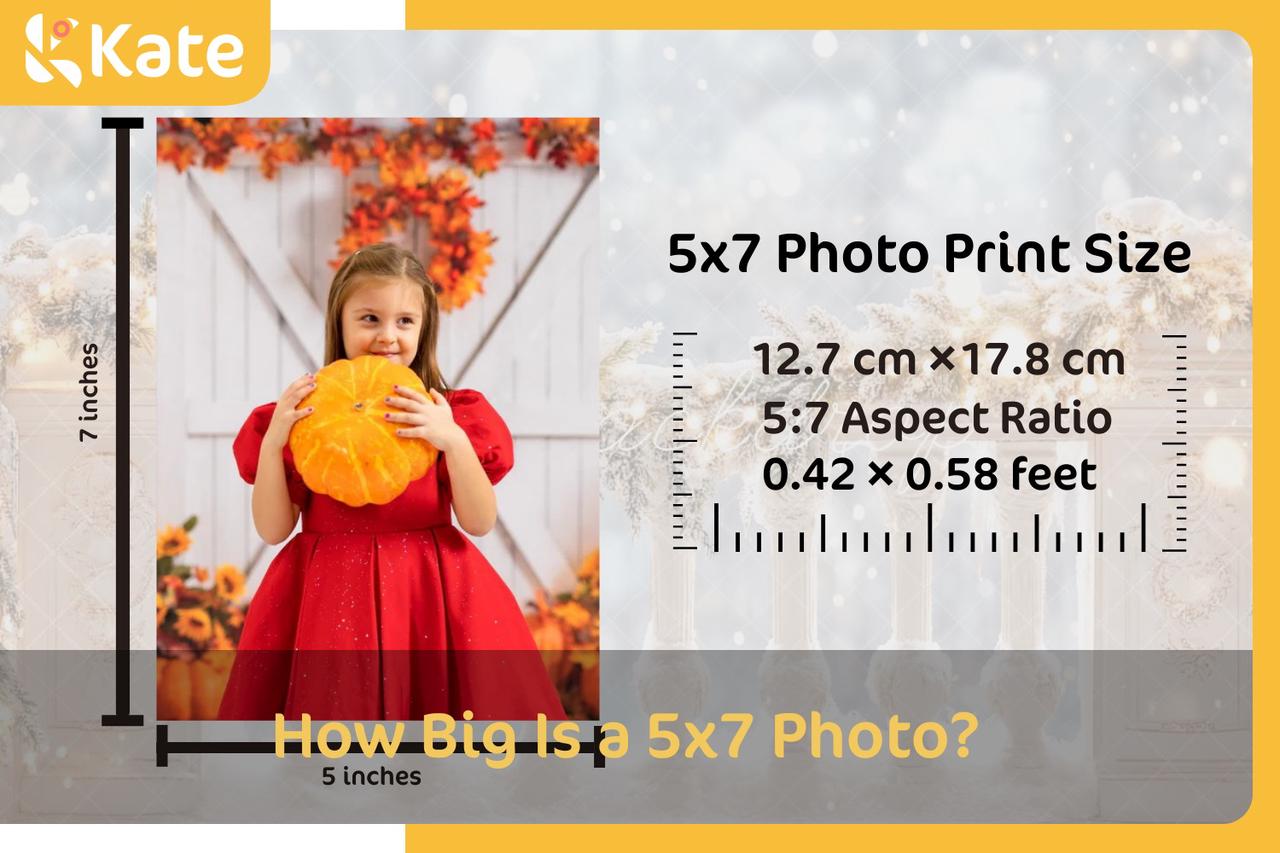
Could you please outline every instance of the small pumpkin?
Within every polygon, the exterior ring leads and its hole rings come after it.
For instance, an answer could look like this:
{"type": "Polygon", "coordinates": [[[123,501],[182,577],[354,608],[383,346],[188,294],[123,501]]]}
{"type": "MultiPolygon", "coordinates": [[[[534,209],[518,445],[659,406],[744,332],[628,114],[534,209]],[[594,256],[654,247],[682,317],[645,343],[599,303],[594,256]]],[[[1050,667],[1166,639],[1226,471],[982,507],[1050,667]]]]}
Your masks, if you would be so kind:
{"type": "Polygon", "coordinates": [[[310,491],[326,495],[352,507],[388,503],[400,495],[411,482],[423,476],[436,460],[439,451],[421,439],[399,437],[394,432],[402,425],[386,420],[385,414],[404,411],[385,403],[395,384],[427,394],[420,377],[409,368],[379,356],[366,355],[352,360],[337,360],[315,373],[316,387],[304,402],[315,411],[292,426],[289,443],[297,470],[310,491]]]}

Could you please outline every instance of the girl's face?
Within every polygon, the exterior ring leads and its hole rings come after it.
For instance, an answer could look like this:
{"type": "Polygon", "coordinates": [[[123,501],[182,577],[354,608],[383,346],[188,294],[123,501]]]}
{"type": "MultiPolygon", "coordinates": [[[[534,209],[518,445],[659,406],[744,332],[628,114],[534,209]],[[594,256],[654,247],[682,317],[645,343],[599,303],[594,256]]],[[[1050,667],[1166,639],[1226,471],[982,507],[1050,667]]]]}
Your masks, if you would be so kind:
{"type": "Polygon", "coordinates": [[[408,367],[414,361],[423,330],[424,308],[421,287],[404,278],[368,276],[358,283],[341,309],[341,325],[344,351],[349,359],[364,355],[378,355],[408,367]]]}

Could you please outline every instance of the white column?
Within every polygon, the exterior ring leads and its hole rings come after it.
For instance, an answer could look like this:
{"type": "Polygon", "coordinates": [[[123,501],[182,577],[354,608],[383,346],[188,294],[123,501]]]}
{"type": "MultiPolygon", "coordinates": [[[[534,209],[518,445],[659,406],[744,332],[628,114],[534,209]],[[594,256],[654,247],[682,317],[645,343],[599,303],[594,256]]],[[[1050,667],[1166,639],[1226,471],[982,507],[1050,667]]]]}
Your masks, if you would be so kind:
{"type": "Polygon", "coordinates": [[[697,645],[695,633],[695,551],[674,550],[668,515],[651,523],[650,615],[644,643],[645,650],[674,650],[695,649],[697,645]]]}
{"type": "MultiPolygon", "coordinates": [[[[938,649],[932,634],[932,555],[927,549],[926,535],[927,519],[927,504],[932,500],[936,511],[941,509],[940,492],[933,494],[911,490],[905,484],[907,463],[917,454],[899,449],[890,449],[877,454],[880,460],[892,461],[896,484],[883,490],[883,496],[890,523],[891,547],[889,555],[892,587],[891,636],[881,649],[938,649]],[[912,550],[908,553],[905,548],[906,531],[912,531],[912,550]]],[[[939,461],[931,459],[935,469],[940,465],[939,461]]]]}
{"type": "Polygon", "coordinates": [[[807,551],[803,554],[782,553],[774,555],[772,561],[772,608],[771,637],[767,647],[772,650],[815,650],[820,648],[816,630],[816,585],[817,557],[807,551]]]}
{"type": "Polygon", "coordinates": [[[768,513],[769,541],[766,546],[774,549],[771,559],[772,586],[771,605],[771,633],[767,649],[796,651],[819,649],[816,627],[816,588],[817,556],[819,544],[816,522],[817,514],[817,494],[811,491],[802,497],[782,502],[768,513]],[[782,532],[784,545],[781,551],[777,550],[777,536],[782,532]],[[803,531],[806,549],[801,553],[799,535],[803,531]]]}
{"type": "MultiPolygon", "coordinates": [[[[1028,489],[1010,490],[1007,476],[996,492],[1000,543],[1001,583],[1001,624],[997,649],[1035,650],[1044,648],[1044,619],[1047,555],[1050,539],[1047,522],[1054,492],[1028,489]],[[1040,516],[1040,548],[1037,553],[1034,538],[1035,514],[1040,516]],[[1011,536],[1015,529],[1020,534],[1017,554],[1012,551],[1011,536]]],[[[1009,473],[1017,456],[1026,455],[1029,465],[1057,463],[1055,446],[1048,442],[1013,442],[1000,444],[997,451],[1001,460],[1000,471],[1009,473]]]]}

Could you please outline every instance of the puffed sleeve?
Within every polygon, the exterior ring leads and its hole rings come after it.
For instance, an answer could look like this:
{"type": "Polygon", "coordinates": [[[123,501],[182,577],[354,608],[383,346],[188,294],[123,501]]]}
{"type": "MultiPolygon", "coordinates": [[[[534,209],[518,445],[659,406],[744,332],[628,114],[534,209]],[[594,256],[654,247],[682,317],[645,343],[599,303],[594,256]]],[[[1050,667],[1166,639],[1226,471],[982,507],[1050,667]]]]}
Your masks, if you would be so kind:
{"type": "Polygon", "coordinates": [[[513,440],[506,424],[480,392],[472,390],[461,389],[449,392],[447,397],[455,422],[468,437],[482,466],[491,482],[496,484],[510,471],[514,464],[513,440]]]}
{"type": "MultiPolygon", "coordinates": [[[[276,403],[268,403],[254,409],[245,422],[233,443],[232,449],[240,475],[247,484],[255,483],[262,442],[273,415],[276,403]]],[[[291,450],[286,446],[282,454],[286,477],[286,483],[291,500],[298,507],[304,506],[310,494],[295,466],[291,450]]]]}

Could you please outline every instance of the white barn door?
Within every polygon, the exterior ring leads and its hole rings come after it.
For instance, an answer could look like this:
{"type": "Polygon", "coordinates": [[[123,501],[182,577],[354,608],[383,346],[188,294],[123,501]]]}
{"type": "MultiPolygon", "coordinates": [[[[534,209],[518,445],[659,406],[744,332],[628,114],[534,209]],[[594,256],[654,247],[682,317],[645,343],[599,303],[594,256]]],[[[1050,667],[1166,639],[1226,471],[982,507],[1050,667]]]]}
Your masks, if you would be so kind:
{"type": "MultiPolygon", "coordinates": [[[[358,170],[347,178],[327,165],[289,166],[270,182],[250,164],[215,173],[197,169],[181,175],[165,168],[159,172],[159,270],[157,336],[159,523],[177,523],[191,513],[200,516],[190,559],[209,567],[228,562],[251,569],[253,589],[277,548],[265,548],[252,528],[248,488],[238,477],[231,451],[233,437],[253,406],[273,400],[294,377],[319,366],[323,343],[323,306],[332,274],[331,261],[352,184],[374,177],[358,170]]],[[[482,391],[508,422],[516,439],[516,468],[498,488],[499,529],[477,543],[523,603],[538,586],[566,589],[579,560],[596,546],[598,537],[596,357],[599,253],[597,182],[581,171],[518,163],[479,180],[475,191],[487,204],[475,213],[476,223],[498,236],[484,293],[443,318],[439,359],[448,382],[482,391]]],[[[409,234],[417,246],[426,235],[409,234]]]]}

